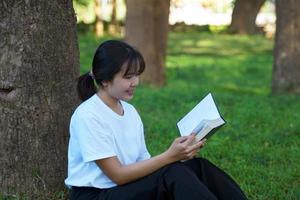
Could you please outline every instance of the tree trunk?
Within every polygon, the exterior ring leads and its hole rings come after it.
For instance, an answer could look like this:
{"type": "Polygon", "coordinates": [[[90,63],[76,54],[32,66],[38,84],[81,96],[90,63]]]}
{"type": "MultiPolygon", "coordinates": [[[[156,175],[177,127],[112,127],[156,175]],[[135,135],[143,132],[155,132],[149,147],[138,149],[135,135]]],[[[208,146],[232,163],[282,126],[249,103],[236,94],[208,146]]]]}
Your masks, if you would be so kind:
{"type": "Polygon", "coordinates": [[[266,1],[264,0],[236,0],[232,14],[232,20],[230,26],[230,32],[240,34],[252,34],[256,33],[260,30],[259,29],[256,25],[256,18],[260,9],[264,3],[266,1]]]}
{"type": "Polygon", "coordinates": [[[94,10],[95,10],[96,19],[95,26],[95,33],[97,37],[103,36],[104,34],[104,27],[102,15],[102,5],[101,0],[94,0],[95,6],[94,10]]]}
{"type": "Polygon", "coordinates": [[[27,194],[32,199],[51,199],[45,196],[54,192],[61,191],[65,188],[63,181],[66,176],[67,160],[67,143],[69,120],[72,111],[78,100],[75,87],[75,80],[79,73],[79,65],[78,48],[76,32],[76,20],[71,0],[37,1],[22,1],[2,0],[0,4],[0,123],[0,194],[5,196],[27,194]]]}
{"type": "Polygon", "coordinates": [[[275,43],[274,54],[273,79],[272,87],[273,93],[291,92],[292,93],[300,93],[300,0],[276,0],[276,16],[277,14],[276,27],[275,43]]]}
{"type": "Polygon", "coordinates": [[[165,60],[167,44],[168,23],[170,0],[126,0],[127,10],[125,29],[125,40],[140,50],[144,57],[146,62],[146,68],[144,73],[141,78],[143,82],[149,83],[158,86],[164,85],[165,81],[165,60]]]}
{"type": "Polygon", "coordinates": [[[116,17],[117,13],[116,14],[117,10],[117,4],[116,0],[111,0],[112,8],[111,17],[111,21],[110,21],[108,30],[110,34],[115,35],[119,32],[118,28],[117,17],[116,19],[117,15],[116,17]]]}

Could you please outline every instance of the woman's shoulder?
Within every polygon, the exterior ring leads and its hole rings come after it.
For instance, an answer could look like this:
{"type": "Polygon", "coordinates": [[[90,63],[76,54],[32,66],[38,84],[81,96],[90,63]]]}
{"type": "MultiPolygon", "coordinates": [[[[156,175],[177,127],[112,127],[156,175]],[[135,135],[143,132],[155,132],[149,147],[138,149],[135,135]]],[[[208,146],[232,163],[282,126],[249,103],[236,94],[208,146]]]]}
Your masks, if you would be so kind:
{"type": "Polygon", "coordinates": [[[79,105],[75,110],[73,113],[73,115],[84,116],[94,116],[98,114],[97,109],[99,109],[99,104],[98,106],[96,101],[95,103],[94,96],[92,96],[92,97],[86,100],[80,104],[79,105]]]}

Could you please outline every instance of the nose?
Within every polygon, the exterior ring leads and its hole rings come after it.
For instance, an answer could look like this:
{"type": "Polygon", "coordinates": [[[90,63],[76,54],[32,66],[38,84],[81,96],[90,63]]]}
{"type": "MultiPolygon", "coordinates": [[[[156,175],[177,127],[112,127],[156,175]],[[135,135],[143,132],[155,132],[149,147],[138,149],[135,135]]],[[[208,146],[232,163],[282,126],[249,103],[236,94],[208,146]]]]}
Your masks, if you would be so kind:
{"type": "Polygon", "coordinates": [[[132,80],[131,85],[135,87],[136,86],[139,84],[139,76],[133,76],[132,80]]]}

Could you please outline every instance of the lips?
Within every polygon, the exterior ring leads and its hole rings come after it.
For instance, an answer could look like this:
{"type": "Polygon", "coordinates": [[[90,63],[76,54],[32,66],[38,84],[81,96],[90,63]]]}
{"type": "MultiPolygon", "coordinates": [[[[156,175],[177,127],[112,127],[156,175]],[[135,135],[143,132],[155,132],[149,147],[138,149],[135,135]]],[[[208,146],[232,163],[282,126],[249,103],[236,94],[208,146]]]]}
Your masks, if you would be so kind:
{"type": "Polygon", "coordinates": [[[126,92],[130,95],[133,95],[134,94],[134,90],[130,90],[126,92]]]}
{"type": "Polygon", "coordinates": [[[131,96],[134,94],[134,89],[130,89],[130,90],[125,91],[131,96]]]}

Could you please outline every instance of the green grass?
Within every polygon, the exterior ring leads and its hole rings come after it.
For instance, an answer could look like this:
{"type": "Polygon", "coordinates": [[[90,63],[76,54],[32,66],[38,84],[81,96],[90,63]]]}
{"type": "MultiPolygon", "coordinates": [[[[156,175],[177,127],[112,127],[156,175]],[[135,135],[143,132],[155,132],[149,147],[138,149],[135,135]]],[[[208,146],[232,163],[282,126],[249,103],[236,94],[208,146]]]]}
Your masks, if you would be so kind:
{"type": "MultiPolygon", "coordinates": [[[[142,85],[137,89],[136,96],[131,102],[138,110],[144,122],[147,145],[151,154],[156,155],[166,150],[172,141],[179,133],[176,127],[176,122],[205,96],[208,92],[212,92],[223,116],[228,123],[208,140],[205,148],[201,150],[200,155],[207,158],[230,174],[240,185],[250,199],[280,200],[285,199],[300,199],[300,96],[290,94],[271,96],[272,56],[273,41],[266,39],[261,36],[235,36],[223,34],[195,33],[170,33],[169,38],[166,75],[167,79],[166,87],[158,88],[142,85]]],[[[85,72],[90,69],[93,53],[100,40],[109,38],[95,39],[95,37],[80,35],[81,72],[85,72]]]]}
{"type": "MultiPolygon", "coordinates": [[[[200,155],[210,160],[231,175],[240,185],[250,199],[265,200],[300,200],[300,96],[291,94],[271,96],[272,55],[273,41],[266,39],[261,36],[235,36],[223,34],[195,33],[170,33],[169,38],[166,75],[167,81],[166,87],[158,88],[142,85],[137,89],[136,96],[131,102],[138,110],[144,122],[147,145],[151,154],[156,155],[167,149],[175,137],[178,137],[179,133],[176,127],[176,122],[202,99],[208,92],[212,92],[223,116],[228,123],[208,140],[206,146],[201,150],[200,155]]],[[[110,37],[96,38],[89,34],[79,36],[81,73],[89,71],[95,49],[101,41],[112,38],[110,37]]],[[[0,199],[27,199],[25,198],[7,198],[0,195],[0,199]]],[[[62,192],[56,199],[65,199],[62,192]]]]}

